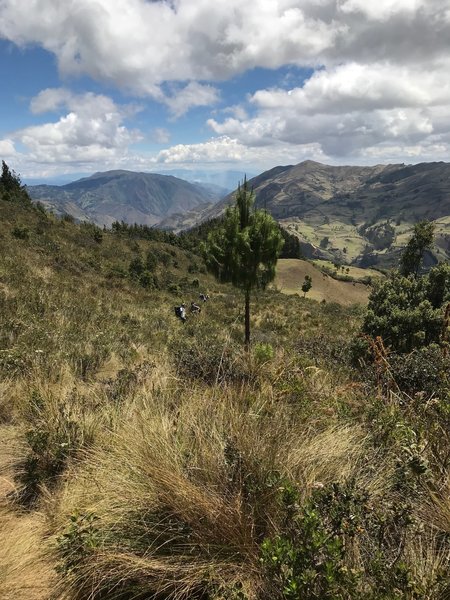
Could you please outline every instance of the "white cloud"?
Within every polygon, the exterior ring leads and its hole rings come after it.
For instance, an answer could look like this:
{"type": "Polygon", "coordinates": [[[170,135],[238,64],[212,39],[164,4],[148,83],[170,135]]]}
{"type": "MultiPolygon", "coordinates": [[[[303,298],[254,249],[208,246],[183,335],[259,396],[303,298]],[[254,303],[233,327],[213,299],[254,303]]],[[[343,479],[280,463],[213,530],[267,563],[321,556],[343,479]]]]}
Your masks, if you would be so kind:
{"type": "Polygon", "coordinates": [[[61,108],[70,103],[72,96],[71,92],[69,90],[62,88],[48,88],[41,91],[38,95],[31,99],[30,105],[30,109],[33,114],[39,114],[56,110],[61,108]]]}
{"type": "Polygon", "coordinates": [[[339,4],[340,10],[345,13],[362,13],[371,19],[384,21],[398,13],[413,14],[425,3],[421,0],[378,0],[374,1],[366,0],[341,0],[339,4]]]}
{"type": "Polygon", "coordinates": [[[170,96],[166,96],[164,101],[175,118],[180,117],[194,107],[205,106],[216,104],[219,98],[219,93],[217,89],[209,85],[205,85],[195,82],[189,82],[184,88],[177,92],[175,92],[170,96]]]}
{"type": "Polygon", "coordinates": [[[75,95],[64,89],[47,89],[31,100],[31,109],[36,112],[65,108],[68,112],[62,115],[57,121],[28,127],[14,133],[14,138],[19,140],[28,150],[32,160],[44,162],[93,162],[118,158],[126,153],[128,146],[142,138],[138,131],[128,129],[123,123],[124,118],[130,111],[130,107],[119,107],[108,97],[90,93],[75,95]]]}
{"type": "Polygon", "coordinates": [[[207,123],[216,134],[230,136],[249,146],[273,145],[280,142],[298,145],[318,143],[325,154],[335,157],[355,156],[381,144],[404,145],[429,144],[431,136],[442,138],[450,134],[450,87],[446,75],[450,66],[443,61],[443,67],[432,71],[401,65],[390,65],[384,62],[366,65],[353,62],[317,71],[302,86],[291,90],[271,89],[257,91],[250,99],[250,103],[257,112],[251,116],[234,116],[223,120],[209,119],[207,123]]]}
{"type": "Polygon", "coordinates": [[[1,0],[0,9],[0,35],[18,44],[39,44],[56,55],[61,72],[66,75],[83,74],[163,100],[160,84],[166,81],[218,81],[255,67],[276,68],[284,64],[307,65],[324,65],[339,64],[351,58],[359,57],[368,62],[384,60],[395,62],[399,58],[414,63],[428,64],[441,54],[447,52],[450,29],[447,0],[345,0],[339,2],[335,0],[280,0],[276,2],[265,0],[244,3],[240,0],[177,0],[173,2],[137,0],[80,0],[73,2],[1,0]]]}
{"type": "MultiPolygon", "coordinates": [[[[213,107],[220,101],[219,83],[257,67],[275,69],[286,64],[316,69],[304,86],[287,89],[262,89],[253,94],[247,104],[234,96],[233,105],[214,114],[207,124],[218,138],[199,144],[173,146],[157,156],[160,163],[181,161],[242,160],[265,162],[271,155],[273,164],[309,153],[338,160],[401,155],[422,157],[442,154],[442,148],[450,149],[450,13],[449,0],[256,0],[250,3],[239,0],[69,0],[60,3],[55,0],[0,0],[0,35],[22,46],[38,44],[56,56],[62,76],[87,76],[141,97],[150,97],[165,105],[175,119],[194,107],[213,107]]],[[[34,114],[66,110],[55,122],[27,128],[11,137],[23,143],[37,160],[50,161],[67,160],[129,160],[127,147],[139,138],[139,133],[125,127],[126,107],[119,107],[105,96],[77,95],[60,88],[44,90],[30,104],[34,114]]],[[[161,123],[152,136],[160,143],[168,143],[169,136],[161,123]]]]}
{"type": "Polygon", "coordinates": [[[0,155],[3,159],[6,158],[13,157],[17,154],[15,148],[13,140],[7,138],[5,139],[0,139],[0,155]]]}
{"type": "Polygon", "coordinates": [[[171,137],[170,133],[167,129],[160,127],[156,128],[152,131],[151,136],[152,140],[156,142],[156,143],[165,144],[169,142],[171,137]]]}
{"type": "Polygon", "coordinates": [[[263,147],[259,148],[252,148],[228,136],[220,136],[203,143],[193,144],[178,144],[160,152],[154,161],[160,164],[169,164],[188,165],[194,163],[201,163],[205,164],[212,163],[217,166],[232,163],[249,166],[260,166],[264,168],[269,168],[274,165],[274,155],[281,164],[293,164],[305,159],[325,160],[325,156],[317,144],[307,144],[301,149],[295,148],[287,144],[280,143],[274,148],[263,147]]]}

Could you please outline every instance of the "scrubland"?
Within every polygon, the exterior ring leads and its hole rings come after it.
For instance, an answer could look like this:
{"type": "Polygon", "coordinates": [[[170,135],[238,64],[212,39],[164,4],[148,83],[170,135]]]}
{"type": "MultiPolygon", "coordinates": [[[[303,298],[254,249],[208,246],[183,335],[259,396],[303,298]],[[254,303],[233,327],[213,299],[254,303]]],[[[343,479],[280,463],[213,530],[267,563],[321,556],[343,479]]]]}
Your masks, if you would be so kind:
{"type": "Polygon", "coordinates": [[[351,343],[360,326],[364,308],[315,301],[268,290],[252,297],[252,346],[248,354],[242,349],[243,303],[238,291],[216,284],[202,269],[201,259],[191,252],[159,242],[136,239],[54,218],[38,210],[0,201],[0,343],[0,598],[7,600],[199,599],[206,600],[306,599],[440,599],[450,598],[450,420],[448,380],[443,372],[436,388],[404,390],[381,349],[375,366],[358,367],[352,360],[351,343]],[[198,298],[199,292],[209,292],[210,300],[183,325],[174,315],[173,305],[198,298]],[[151,267],[151,277],[139,278],[129,264],[139,257],[151,267]]]}

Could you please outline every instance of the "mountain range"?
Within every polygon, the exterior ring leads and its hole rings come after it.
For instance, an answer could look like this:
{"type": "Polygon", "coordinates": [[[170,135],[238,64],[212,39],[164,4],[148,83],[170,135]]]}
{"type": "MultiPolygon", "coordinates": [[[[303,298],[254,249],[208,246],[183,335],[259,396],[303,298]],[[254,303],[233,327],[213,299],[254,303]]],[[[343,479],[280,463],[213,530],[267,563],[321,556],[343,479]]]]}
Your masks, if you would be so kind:
{"type": "Polygon", "coordinates": [[[216,202],[222,194],[211,186],[191,183],[173,176],[148,173],[140,173],[122,170],[115,170],[95,174],[61,186],[47,185],[27,186],[28,191],[33,200],[39,201],[47,208],[58,214],[69,214],[79,220],[91,221],[99,225],[109,226],[115,221],[124,221],[131,224],[138,223],[152,226],[158,224],[166,217],[175,212],[186,213],[194,208],[199,209],[216,202]]]}
{"type": "MultiPolygon", "coordinates": [[[[436,225],[436,242],[434,250],[426,256],[430,265],[450,257],[450,164],[442,162],[422,163],[414,165],[396,164],[368,166],[331,166],[312,161],[305,161],[296,165],[278,166],[248,180],[256,195],[256,206],[267,210],[288,230],[300,239],[303,254],[307,257],[330,260],[344,264],[386,267],[396,264],[399,254],[410,236],[414,223],[424,219],[434,221],[436,225]]],[[[219,198],[220,191],[171,176],[127,171],[108,171],[61,186],[28,186],[31,197],[59,213],[69,213],[78,219],[109,225],[115,220],[152,225],[179,231],[221,214],[234,197],[232,193],[219,198]]]]}
{"type": "MultiPolygon", "coordinates": [[[[426,258],[431,264],[439,260],[448,259],[450,247],[450,164],[442,162],[422,163],[414,165],[394,164],[363,167],[353,166],[330,166],[312,161],[305,161],[295,166],[278,166],[248,181],[255,193],[257,207],[265,209],[286,228],[301,239],[304,256],[329,259],[343,263],[367,266],[391,266],[396,263],[399,254],[410,236],[413,225],[420,220],[430,220],[436,222],[436,243],[433,252],[426,258]]],[[[217,217],[232,200],[233,195],[229,195],[203,214],[203,218],[217,217]]]]}

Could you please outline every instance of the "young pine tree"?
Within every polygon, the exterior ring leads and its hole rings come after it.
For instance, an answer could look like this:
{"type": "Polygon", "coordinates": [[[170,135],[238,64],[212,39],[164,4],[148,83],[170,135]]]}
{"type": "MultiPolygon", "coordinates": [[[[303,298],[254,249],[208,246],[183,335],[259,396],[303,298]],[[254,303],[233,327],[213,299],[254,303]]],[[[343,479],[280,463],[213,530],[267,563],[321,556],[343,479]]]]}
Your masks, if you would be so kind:
{"type": "Polygon", "coordinates": [[[246,178],[243,185],[239,185],[234,206],[227,208],[224,218],[219,227],[209,233],[206,244],[203,245],[203,252],[207,268],[220,282],[227,282],[242,290],[245,296],[245,347],[249,350],[250,338],[250,295],[252,290],[256,288],[265,288],[274,278],[277,259],[283,245],[283,238],[275,221],[267,212],[254,209],[254,192],[250,190],[246,178]]]}

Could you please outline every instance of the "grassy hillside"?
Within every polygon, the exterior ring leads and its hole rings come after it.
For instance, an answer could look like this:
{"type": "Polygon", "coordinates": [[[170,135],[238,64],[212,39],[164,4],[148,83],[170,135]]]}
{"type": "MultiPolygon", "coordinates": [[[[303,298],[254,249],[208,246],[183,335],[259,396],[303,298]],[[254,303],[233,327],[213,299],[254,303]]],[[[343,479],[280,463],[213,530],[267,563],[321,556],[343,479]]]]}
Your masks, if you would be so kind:
{"type": "MultiPolygon", "coordinates": [[[[301,291],[301,287],[306,275],[312,277],[312,288],[307,294],[308,298],[321,302],[334,302],[346,306],[350,306],[356,304],[366,304],[370,291],[370,287],[362,283],[354,281],[338,281],[309,262],[303,260],[289,259],[279,259],[277,266],[277,275],[275,281],[275,285],[281,293],[290,294],[297,294],[304,295],[301,291]]],[[[362,269],[355,269],[358,275],[362,269]]]]}
{"type": "Polygon", "coordinates": [[[138,238],[138,231],[107,232],[55,218],[24,203],[0,200],[0,527],[0,598],[7,600],[123,600],[140,599],[265,600],[341,598],[363,600],[445,600],[450,592],[449,430],[441,394],[425,390],[409,396],[398,387],[383,362],[362,372],[352,365],[350,343],[361,322],[362,308],[319,302],[271,290],[252,296],[252,348],[248,354],[242,350],[243,302],[238,291],[216,284],[204,271],[199,257],[175,245],[138,238]],[[184,326],[174,315],[173,304],[197,298],[201,290],[212,297],[184,326]]]}

